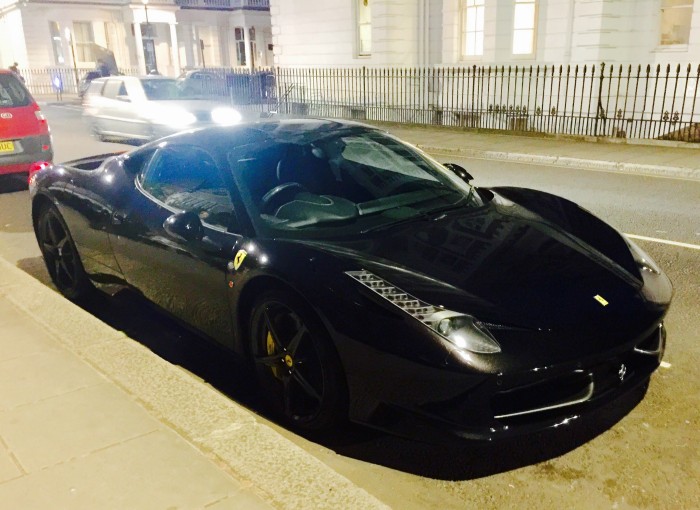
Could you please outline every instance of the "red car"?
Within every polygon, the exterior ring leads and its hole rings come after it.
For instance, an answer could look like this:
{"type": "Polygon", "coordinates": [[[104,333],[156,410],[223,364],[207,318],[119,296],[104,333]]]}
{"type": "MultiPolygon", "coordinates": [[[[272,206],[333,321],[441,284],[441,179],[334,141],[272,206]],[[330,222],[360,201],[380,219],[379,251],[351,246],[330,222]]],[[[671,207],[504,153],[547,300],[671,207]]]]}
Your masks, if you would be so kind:
{"type": "Polygon", "coordinates": [[[53,158],[53,152],[49,127],[46,119],[36,102],[20,79],[12,71],[0,69],[0,175],[7,174],[28,173],[33,164],[38,163],[49,164],[53,158]]]}

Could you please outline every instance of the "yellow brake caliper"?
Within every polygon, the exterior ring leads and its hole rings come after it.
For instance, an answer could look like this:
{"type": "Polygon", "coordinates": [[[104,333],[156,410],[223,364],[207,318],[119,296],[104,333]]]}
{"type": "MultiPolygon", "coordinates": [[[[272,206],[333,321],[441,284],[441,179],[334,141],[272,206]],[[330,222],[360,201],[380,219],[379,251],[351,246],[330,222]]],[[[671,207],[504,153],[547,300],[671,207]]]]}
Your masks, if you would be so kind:
{"type": "MultiPolygon", "coordinates": [[[[266,339],[266,351],[268,356],[273,356],[276,352],[276,346],[274,340],[270,331],[268,331],[266,339]]],[[[280,367],[274,366],[271,369],[273,374],[277,379],[281,378],[280,367]]]]}

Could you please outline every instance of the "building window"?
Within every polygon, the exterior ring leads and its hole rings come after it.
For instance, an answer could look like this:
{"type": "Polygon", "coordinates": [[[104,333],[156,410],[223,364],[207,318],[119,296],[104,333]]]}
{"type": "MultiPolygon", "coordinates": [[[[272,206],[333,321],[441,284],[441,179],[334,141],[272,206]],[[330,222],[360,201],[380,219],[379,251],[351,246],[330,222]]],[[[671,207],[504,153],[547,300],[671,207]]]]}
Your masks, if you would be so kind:
{"type": "Polygon", "coordinates": [[[65,59],[59,24],[54,21],[50,21],[49,24],[50,33],[52,44],[54,56],[54,60],[57,65],[61,65],[65,64],[65,59]]]}
{"type": "Polygon", "coordinates": [[[371,21],[371,9],[369,0],[357,0],[357,39],[358,55],[363,56],[367,56],[371,55],[372,32],[371,21]]]}
{"type": "Polygon", "coordinates": [[[484,27],[484,0],[463,0],[463,18],[464,22],[463,31],[463,56],[479,56],[483,55],[484,27]]]}
{"type": "Polygon", "coordinates": [[[94,38],[92,26],[91,22],[73,22],[73,43],[75,47],[76,60],[79,62],[94,62],[95,60],[93,50],[94,38]]]}
{"type": "Polygon", "coordinates": [[[512,53],[515,55],[530,55],[534,53],[534,42],[536,23],[536,0],[515,0],[514,21],[513,40],[512,53]]]}
{"type": "Polygon", "coordinates": [[[234,31],[237,60],[237,64],[240,66],[245,66],[246,64],[245,42],[244,37],[244,27],[236,27],[234,31]]]}
{"type": "Polygon", "coordinates": [[[661,15],[661,45],[665,45],[688,44],[689,40],[692,12],[693,4],[693,0],[662,0],[661,15]]]}

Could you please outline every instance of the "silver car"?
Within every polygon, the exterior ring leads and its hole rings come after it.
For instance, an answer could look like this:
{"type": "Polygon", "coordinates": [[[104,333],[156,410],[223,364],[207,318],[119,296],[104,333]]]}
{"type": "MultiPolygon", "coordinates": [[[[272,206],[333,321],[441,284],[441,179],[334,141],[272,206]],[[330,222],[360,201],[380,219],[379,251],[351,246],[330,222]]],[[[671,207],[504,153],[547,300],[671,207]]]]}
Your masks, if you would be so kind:
{"type": "Polygon", "coordinates": [[[138,140],[152,140],[187,129],[216,125],[231,125],[239,123],[242,119],[240,112],[235,109],[217,102],[200,99],[187,95],[174,79],[158,76],[137,77],[127,76],[112,76],[92,81],[85,95],[83,115],[95,135],[102,139],[115,137],[138,140]]]}

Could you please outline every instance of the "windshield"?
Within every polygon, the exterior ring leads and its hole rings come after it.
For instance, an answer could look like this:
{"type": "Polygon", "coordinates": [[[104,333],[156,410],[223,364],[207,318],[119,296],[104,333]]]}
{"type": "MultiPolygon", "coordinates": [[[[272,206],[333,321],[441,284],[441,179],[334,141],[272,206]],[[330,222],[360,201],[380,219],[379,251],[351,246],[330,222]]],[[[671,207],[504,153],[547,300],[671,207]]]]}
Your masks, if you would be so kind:
{"type": "Polygon", "coordinates": [[[175,79],[164,79],[162,78],[152,79],[145,78],[140,80],[142,84],[146,97],[150,100],[166,100],[189,99],[197,98],[192,93],[184,91],[175,79]]]}
{"type": "Polygon", "coordinates": [[[227,155],[236,183],[257,230],[268,235],[287,237],[307,237],[318,238],[353,235],[389,227],[400,222],[437,217],[446,210],[463,207],[475,207],[481,205],[480,199],[471,186],[437,163],[410,146],[386,134],[366,128],[346,128],[327,131],[323,134],[278,140],[269,138],[236,148],[227,155]]]}

